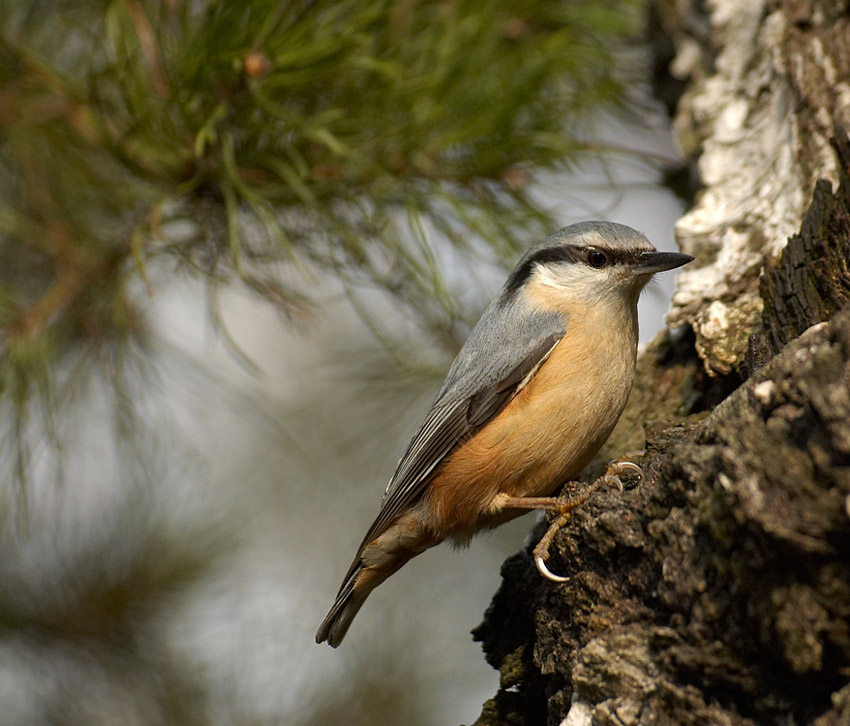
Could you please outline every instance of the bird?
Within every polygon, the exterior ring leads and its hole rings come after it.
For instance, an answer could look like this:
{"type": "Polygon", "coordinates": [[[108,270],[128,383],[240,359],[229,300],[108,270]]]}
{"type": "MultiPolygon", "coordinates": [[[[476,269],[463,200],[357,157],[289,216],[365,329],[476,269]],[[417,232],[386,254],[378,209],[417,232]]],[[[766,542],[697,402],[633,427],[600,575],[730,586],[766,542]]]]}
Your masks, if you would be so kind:
{"type": "Polygon", "coordinates": [[[463,344],[422,424],[409,443],[385,491],[376,518],[367,531],[340,587],[334,603],[316,634],[316,642],[336,647],[343,641],[350,624],[372,590],[416,556],[446,540],[462,547],[477,531],[488,530],[533,509],[549,509],[561,515],[535,550],[538,568],[546,575],[544,561],[555,529],[583,499],[552,496],[564,484],[577,478],[608,438],[624,408],[632,386],[638,343],[637,301],[642,290],[656,273],[676,268],[694,259],[686,254],[658,251],[642,233],[619,223],[593,221],[574,224],[558,230],[526,251],[463,344]]]}

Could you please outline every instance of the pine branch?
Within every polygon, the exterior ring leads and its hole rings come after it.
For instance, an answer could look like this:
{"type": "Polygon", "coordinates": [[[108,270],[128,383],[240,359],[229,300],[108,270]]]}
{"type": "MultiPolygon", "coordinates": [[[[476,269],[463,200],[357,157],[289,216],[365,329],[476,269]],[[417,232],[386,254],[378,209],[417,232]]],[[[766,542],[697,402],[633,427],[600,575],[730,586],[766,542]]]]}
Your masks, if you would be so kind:
{"type": "MultiPolygon", "coordinates": [[[[346,285],[377,285],[413,310],[427,329],[450,328],[457,315],[417,227],[437,229],[460,247],[479,237],[503,256],[514,256],[516,245],[542,233],[550,221],[526,193],[534,171],[572,164],[589,145],[576,132],[586,111],[625,105],[619,49],[639,31],[641,0],[530,1],[510,7],[496,0],[451,3],[339,0],[324,2],[164,3],[140,0],[62,4],[9,0],[0,11],[0,406],[10,405],[10,383],[1,373],[15,368],[26,379],[26,368],[6,365],[20,343],[44,336],[48,387],[54,383],[51,372],[76,345],[119,346],[146,336],[145,299],[133,299],[131,291],[155,259],[174,260],[178,272],[199,275],[215,287],[235,281],[295,317],[303,314],[315,274],[340,277],[346,285]],[[304,274],[284,278],[282,268],[304,274]]],[[[21,416],[27,393],[14,406],[21,416]]]]}

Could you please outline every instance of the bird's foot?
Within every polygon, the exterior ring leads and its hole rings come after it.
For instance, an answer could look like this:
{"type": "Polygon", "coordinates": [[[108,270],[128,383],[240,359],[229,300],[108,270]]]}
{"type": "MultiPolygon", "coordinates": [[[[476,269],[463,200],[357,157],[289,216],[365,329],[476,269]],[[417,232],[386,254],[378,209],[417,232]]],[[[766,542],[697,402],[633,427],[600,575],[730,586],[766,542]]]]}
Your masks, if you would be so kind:
{"type": "Polygon", "coordinates": [[[625,488],[620,476],[627,473],[634,474],[637,478],[635,482],[629,486],[630,489],[642,483],[645,477],[642,468],[629,459],[640,457],[646,453],[641,450],[627,453],[621,458],[610,461],[606,467],[605,473],[591,486],[595,486],[599,481],[601,486],[606,484],[615,486],[619,492],[623,492],[625,488]]]}
{"type": "Polygon", "coordinates": [[[570,512],[558,515],[552,522],[547,531],[535,547],[532,552],[535,564],[540,574],[547,579],[559,583],[567,582],[569,577],[557,575],[547,568],[546,562],[550,555],[549,549],[553,540],[557,533],[570,519],[570,512]]]}
{"type": "Polygon", "coordinates": [[[551,508],[557,515],[550,525],[547,531],[535,547],[532,552],[537,569],[542,576],[554,582],[562,583],[568,581],[568,577],[558,575],[549,570],[546,563],[550,555],[549,550],[552,542],[560,529],[569,521],[572,511],[590,498],[596,491],[606,486],[615,486],[620,492],[624,491],[624,486],[620,476],[629,473],[638,477],[635,486],[644,480],[643,471],[639,466],[627,459],[641,455],[645,452],[639,452],[631,452],[621,459],[612,461],[607,465],[605,473],[577,495],[566,497],[559,497],[553,500],[553,504],[551,508]]]}

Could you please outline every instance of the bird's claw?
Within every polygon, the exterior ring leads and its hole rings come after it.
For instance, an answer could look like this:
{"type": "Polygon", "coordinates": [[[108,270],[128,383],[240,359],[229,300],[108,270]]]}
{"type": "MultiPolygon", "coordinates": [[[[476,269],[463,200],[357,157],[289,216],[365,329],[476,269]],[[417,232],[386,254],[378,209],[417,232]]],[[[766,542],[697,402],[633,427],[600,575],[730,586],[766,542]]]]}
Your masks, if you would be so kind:
{"type": "Polygon", "coordinates": [[[535,564],[540,574],[547,579],[554,582],[559,583],[567,582],[570,578],[554,574],[547,566],[546,563],[550,555],[549,550],[551,544],[556,534],[566,523],[570,517],[570,511],[566,510],[561,513],[550,525],[547,531],[535,547],[533,553],[535,564]]]}
{"type": "Polygon", "coordinates": [[[605,473],[600,480],[601,486],[606,484],[615,486],[621,494],[624,490],[624,486],[619,476],[626,473],[631,473],[637,476],[638,480],[636,484],[640,484],[645,478],[643,471],[639,465],[627,460],[616,460],[609,462],[605,473]]]}
{"type": "Polygon", "coordinates": [[[568,581],[569,577],[557,575],[551,572],[546,565],[543,556],[539,555],[535,555],[534,560],[539,573],[545,578],[557,583],[563,583],[568,581]]]}
{"type": "Polygon", "coordinates": [[[601,484],[614,486],[618,491],[620,493],[624,492],[624,486],[618,475],[606,474],[601,479],[601,484]]]}
{"type": "MultiPolygon", "coordinates": [[[[547,531],[535,547],[533,553],[535,564],[540,574],[548,580],[558,583],[568,582],[569,577],[561,576],[552,572],[545,563],[549,557],[549,548],[557,533],[569,520],[571,511],[589,498],[593,492],[606,485],[613,485],[622,493],[625,489],[619,476],[628,472],[637,476],[639,484],[646,478],[640,466],[628,460],[614,460],[608,464],[605,474],[590,486],[586,493],[577,498],[571,499],[566,498],[561,501],[563,507],[558,516],[550,525],[547,531]]],[[[639,456],[645,452],[632,452],[629,456],[639,456]]]]}

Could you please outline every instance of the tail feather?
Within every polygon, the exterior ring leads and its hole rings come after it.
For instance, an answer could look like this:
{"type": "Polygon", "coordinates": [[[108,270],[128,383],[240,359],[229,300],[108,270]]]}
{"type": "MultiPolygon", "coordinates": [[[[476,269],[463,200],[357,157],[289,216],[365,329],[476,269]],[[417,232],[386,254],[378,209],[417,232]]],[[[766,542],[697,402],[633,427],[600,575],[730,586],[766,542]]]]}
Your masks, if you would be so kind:
{"type": "Polygon", "coordinates": [[[390,570],[379,570],[373,567],[365,567],[361,565],[354,567],[345,580],[332,607],[321,624],[316,634],[316,643],[327,641],[334,649],[342,642],[354,618],[371,592],[409,558],[405,558],[390,570]]]}
{"type": "Polygon", "coordinates": [[[420,526],[415,512],[408,512],[382,534],[371,541],[362,545],[356,558],[347,572],[333,605],[316,633],[316,643],[327,642],[335,648],[342,642],[354,618],[371,592],[412,558],[441,541],[420,526]]]}
{"type": "MultiPolygon", "coordinates": [[[[356,588],[351,585],[341,590],[334,604],[321,624],[316,634],[316,642],[321,643],[327,641],[330,646],[336,648],[343,640],[353,620],[373,588],[356,588]]],[[[348,585],[353,580],[349,580],[348,585]]]]}

